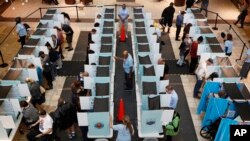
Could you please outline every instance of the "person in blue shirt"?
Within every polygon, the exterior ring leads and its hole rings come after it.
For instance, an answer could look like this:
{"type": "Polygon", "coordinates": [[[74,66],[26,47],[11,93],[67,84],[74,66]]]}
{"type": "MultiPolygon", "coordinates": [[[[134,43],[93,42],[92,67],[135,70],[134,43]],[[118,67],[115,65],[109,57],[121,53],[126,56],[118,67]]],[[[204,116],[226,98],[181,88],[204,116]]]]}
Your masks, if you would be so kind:
{"type": "Polygon", "coordinates": [[[175,39],[176,41],[180,41],[179,36],[181,29],[181,28],[183,24],[184,17],[185,11],[181,11],[181,12],[177,17],[176,22],[176,26],[177,30],[176,31],[176,35],[175,39]]]}
{"type": "Polygon", "coordinates": [[[127,9],[125,4],[123,4],[121,9],[119,10],[119,14],[118,15],[120,20],[119,25],[119,26],[121,30],[122,24],[124,24],[125,28],[126,37],[127,39],[127,35],[128,21],[129,13],[127,9]]]}
{"type": "Polygon", "coordinates": [[[25,27],[21,22],[21,18],[20,17],[16,17],[15,19],[16,23],[16,31],[19,36],[19,40],[18,40],[21,44],[21,48],[23,48],[23,46],[24,46],[27,34],[26,28],[25,27]]]}
{"type": "Polygon", "coordinates": [[[118,58],[118,60],[122,60],[123,62],[123,66],[125,78],[125,82],[126,86],[125,90],[132,90],[132,82],[133,66],[133,59],[130,53],[129,54],[127,50],[124,50],[123,53],[123,58],[115,56],[114,58],[117,60],[118,58]]]}
{"type": "Polygon", "coordinates": [[[110,117],[110,128],[112,128],[117,131],[118,131],[118,135],[117,136],[116,141],[131,141],[131,135],[135,134],[134,133],[134,129],[132,124],[131,123],[129,116],[125,115],[124,116],[122,122],[122,124],[113,125],[113,120],[111,116],[110,117]]]}

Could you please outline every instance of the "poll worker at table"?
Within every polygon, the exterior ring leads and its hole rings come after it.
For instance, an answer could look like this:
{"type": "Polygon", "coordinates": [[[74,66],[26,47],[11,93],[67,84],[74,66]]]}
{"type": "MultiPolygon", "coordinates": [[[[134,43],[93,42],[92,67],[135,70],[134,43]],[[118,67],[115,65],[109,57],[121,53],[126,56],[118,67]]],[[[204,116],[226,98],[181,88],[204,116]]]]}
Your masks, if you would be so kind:
{"type": "Polygon", "coordinates": [[[165,28],[168,23],[168,29],[167,33],[170,33],[170,29],[172,25],[173,21],[174,13],[175,11],[174,4],[172,1],[169,6],[165,8],[163,12],[162,13],[161,18],[162,16],[161,24],[163,28],[163,32],[165,32],[165,28]]]}
{"type": "Polygon", "coordinates": [[[25,44],[26,36],[27,36],[27,32],[25,27],[21,22],[21,17],[17,17],[15,18],[16,24],[16,31],[19,36],[19,38],[18,42],[22,43],[21,44],[21,47],[22,49],[25,44]]]}
{"type": "Polygon", "coordinates": [[[246,59],[245,57],[244,63],[241,69],[240,73],[241,79],[246,78],[247,78],[249,70],[250,70],[250,49],[248,49],[246,55],[246,59]]]}
{"type": "Polygon", "coordinates": [[[166,89],[166,94],[171,95],[171,97],[170,104],[168,108],[172,109],[176,109],[176,108],[178,101],[178,96],[175,90],[174,91],[174,87],[171,85],[169,85],[165,87],[166,89]]]}
{"type": "Polygon", "coordinates": [[[28,140],[29,141],[38,141],[36,140],[43,141],[52,141],[52,135],[53,129],[52,131],[53,124],[53,120],[49,114],[47,114],[45,110],[41,110],[39,113],[39,120],[35,123],[30,126],[32,129],[31,130],[26,136],[28,140]],[[39,125],[39,128],[32,128],[33,127],[37,126],[35,125],[39,125]]]}
{"type": "Polygon", "coordinates": [[[134,129],[132,124],[128,115],[124,115],[122,122],[122,124],[113,125],[113,119],[111,115],[110,118],[110,128],[112,128],[116,131],[118,131],[118,135],[117,136],[116,141],[131,141],[131,135],[135,134],[134,133],[134,129]]]}
{"type": "Polygon", "coordinates": [[[199,90],[202,86],[203,82],[207,81],[206,80],[207,71],[207,67],[213,65],[213,60],[210,58],[204,62],[201,62],[197,68],[195,72],[197,79],[193,92],[193,96],[194,98],[198,98],[199,100],[200,96],[197,94],[199,94],[199,90]]]}
{"type": "Polygon", "coordinates": [[[120,30],[121,32],[122,24],[124,24],[125,28],[126,37],[127,39],[127,34],[128,24],[128,20],[129,14],[128,9],[127,9],[125,4],[123,4],[121,9],[119,10],[119,14],[118,15],[120,20],[119,23],[120,30]]]}
{"type": "Polygon", "coordinates": [[[123,56],[122,58],[120,57],[115,56],[114,59],[123,61],[123,66],[125,78],[125,82],[126,86],[125,90],[132,90],[132,82],[133,66],[133,59],[130,53],[129,54],[127,50],[124,50],[123,52],[123,56]]]}

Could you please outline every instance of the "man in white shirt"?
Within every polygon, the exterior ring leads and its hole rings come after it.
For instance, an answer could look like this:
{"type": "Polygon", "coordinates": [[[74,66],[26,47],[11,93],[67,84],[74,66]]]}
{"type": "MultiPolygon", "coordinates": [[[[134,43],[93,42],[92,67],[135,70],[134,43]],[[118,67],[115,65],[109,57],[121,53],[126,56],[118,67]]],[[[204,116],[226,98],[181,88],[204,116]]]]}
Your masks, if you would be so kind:
{"type": "Polygon", "coordinates": [[[198,98],[198,99],[200,98],[198,94],[199,92],[199,90],[201,87],[204,80],[205,82],[207,70],[207,66],[209,66],[213,65],[213,60],[210,58],[204,62],[200,63],[195,72],[195,73],[197,77],[197,81],[194,88],[193,95],[194,98],[198,98]]]}
{"type": "Polygon", "coordinates": [[[178,96],[176,92],[173,87],[174,86],[169,85],[167,86],[166,87],[166,94],[172,95],[171,96],[170,104],[168,108],[175,109],[177,105],[178,101],[178,96]]]}
{"type": "Polygon", "coordinates": [[[39,128],[32,128],[30,132],[28,133],[26,137],[27,137],[28,141],[35,141],[39,139],[41,141],[47,141],[51,140],[51,135],[53,132],[52,128],[53,126],[53,119],[49,116],[51,115],[49,115],[45,112],[47,111],[41,110],[39,114],[39,120],[35,123],[30,126],[30,127],[34,127],[39,124],[39,128]]]}
{"type": "Polygon", "coordinates": [[[123,58],[115,56],[114,58],[117,60],[118,58],[118,60],[122,60],[123,62],[123,66],[125,78],[125,82],[126,86],[125,90],[132,90],[132,82],[133,66],[133,59],[130,53],[129,54],[127,50],[126,50],[124,51],[123,52],[123,58]]]}
{"type": "Polygon", "coordinates": [[[122,27],[122,24],[124,24],[125,28],[126,37],[127,39],[127,34],[128,24],[128,20],[129,14],[125,4],[123,4],[121,9],[119,10],[119,14],[118,15],[120,20],[119,23],[120,31],[122,27]]]}

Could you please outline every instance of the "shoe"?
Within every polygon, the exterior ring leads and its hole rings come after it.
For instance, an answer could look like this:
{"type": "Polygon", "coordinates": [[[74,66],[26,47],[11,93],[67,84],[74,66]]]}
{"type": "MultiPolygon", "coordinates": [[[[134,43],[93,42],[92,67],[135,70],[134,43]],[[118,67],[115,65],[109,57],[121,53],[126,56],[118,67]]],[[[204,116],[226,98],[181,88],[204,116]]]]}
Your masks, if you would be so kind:
{"type": "Polygon", "coordinates": [[[71,134],[68,134],[68,138],[71,139],[73,138],[71,134]]]}
{"type": "Polygon", "coordinates": [[[65,49],[69,49],[71,47],[65,47],[65,49]]]}
{"type": "Polygon", "coordinates": [[[180,39],[175,39],[176,41],[180,41],[180,39]]]}
{"type": "Polygon", "coordinates": [[[73,49],[74,48],[69,48],[68,51],[72,51],[73,49]]]}
{"type": "Polygon", "coordinates": [[[196,95],[198,96],[193,96],[194,98],[199,99],[200,99],[200,96],[196,95]]]}
{"type": "Polygon", "coordinates": [[[56,67],[57,70],[61,69],[63,67],[56,67]]]}

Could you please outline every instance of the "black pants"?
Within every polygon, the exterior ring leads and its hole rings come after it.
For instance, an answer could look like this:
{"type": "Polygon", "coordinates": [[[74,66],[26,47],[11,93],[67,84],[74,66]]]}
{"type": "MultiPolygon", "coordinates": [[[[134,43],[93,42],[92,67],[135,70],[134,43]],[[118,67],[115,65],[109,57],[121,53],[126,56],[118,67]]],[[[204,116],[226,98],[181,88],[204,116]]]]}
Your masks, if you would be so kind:
{"type": "Polygon", "coordinates": [[[50,88],[53,87],[53,82],[52,84],[53,79],[52,75],[50,71],[47,72],[43,71],[43,74],[47,81],[48,85],[50,88]]]}
{"type": "Polygon", "coordinates": [[[236,25],[239,21],[240,22],[242,29],[244,27],[244,23],[245,19],[246,16],[245,16],[241,13],[238,17],[237,21],[235,23],[236,25]]]}
{"type": "Polygon", "coordinates": [[[21,47],[22,49],[25,44],[26,36],[19,36],[21,45],[21,47]]]}
{"type": "Polygon", "coordinates": [[[184,54],[184,62],[187,55],[188,55],[190,50],[186,50],[184,54]]]}
{"type": "Polygon", "coordinates": [[[189,69],[189,73],[194,73],[196,66],[198,62],[198,58],[192,58],[191,56],[191,61],[189,69]]]}
{"type": "Polygon", "coordinates": [[[126,89],[132,89],[132,75],[129,79],[129,75],[131,74],[129,74],[125,72],[124,71],[125,79],[126,89]]]}
{"type": "Polygon", "coordinates": [[[177,27],[176,34],[176,39],[175,37],[176,41],[179,37],[180,32],[181,30],[181,26],[177,25],[175,26],[177,27]]]}
{"type": "Polygon", "coordinates": [[[42,137],[38,138],[36,138],[37,135],[41,133],[38,128],[33,128],[26,136],[28,140],[29,141],[38,141],[36,140],[43,141],[51,141],[52,140],[52,136],[50,135],[43,135],[42,137]]]}

